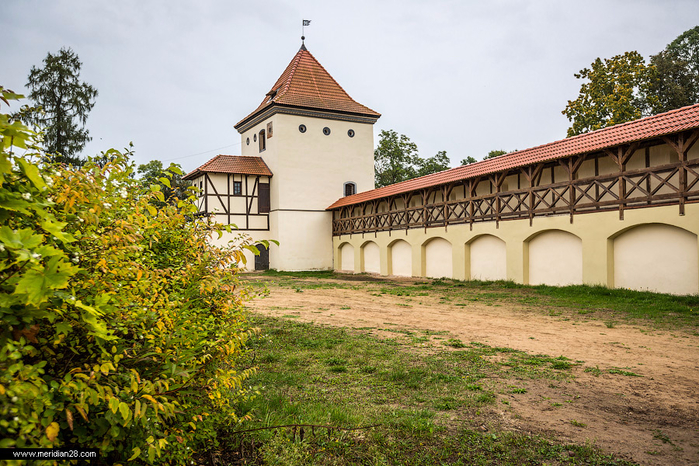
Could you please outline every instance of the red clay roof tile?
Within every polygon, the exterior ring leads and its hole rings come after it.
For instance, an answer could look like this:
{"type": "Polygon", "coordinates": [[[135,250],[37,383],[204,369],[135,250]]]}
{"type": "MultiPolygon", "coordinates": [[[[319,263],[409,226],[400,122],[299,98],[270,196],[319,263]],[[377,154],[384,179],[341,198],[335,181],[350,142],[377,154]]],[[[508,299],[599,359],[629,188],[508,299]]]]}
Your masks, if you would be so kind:
{"type": "Polygon", "coordinates": [[[699,104],[636,120],[524,150],[511,153],[469,165],[459,167],[341,198],[326,209],[329,210],[393,195],[442,184],[481,176],[519,167],[579,154],[592,152],[619,145],[648,139],[699,127],[699,104]]]}
{"type": "Polygon", "coordinates": [[[364,115],[379,118],[380,114],[369,108],[354,101],[346,92],[332,77],[303,45],[301,48],[260,104],[254,111],[235,125],[236,129],[243,123],[268,108],[277,105],[298,107],[364,115]]]}
{"type": "Polygon", "coordinates": [[[272,173],[264,161],[261,157],[253,156],[218,155],[204,164],[186,175],[183,179],[192,179],[202,172],[217,173],[246,174],[249,175],[255,175],[272,176],[272,173]]]}

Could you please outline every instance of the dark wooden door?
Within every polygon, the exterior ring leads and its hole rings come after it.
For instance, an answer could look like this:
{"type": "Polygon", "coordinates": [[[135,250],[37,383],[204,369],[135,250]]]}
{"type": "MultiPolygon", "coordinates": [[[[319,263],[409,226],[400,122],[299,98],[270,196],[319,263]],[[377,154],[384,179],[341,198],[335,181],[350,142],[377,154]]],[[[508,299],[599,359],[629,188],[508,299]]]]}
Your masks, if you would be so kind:
{"type": "Polygon", "coordinates": [[[269,270],[269,252],[267,248],[262,244],[257,244],[256,246],[260,253],[255,256],[255,270],[269,270]]]}

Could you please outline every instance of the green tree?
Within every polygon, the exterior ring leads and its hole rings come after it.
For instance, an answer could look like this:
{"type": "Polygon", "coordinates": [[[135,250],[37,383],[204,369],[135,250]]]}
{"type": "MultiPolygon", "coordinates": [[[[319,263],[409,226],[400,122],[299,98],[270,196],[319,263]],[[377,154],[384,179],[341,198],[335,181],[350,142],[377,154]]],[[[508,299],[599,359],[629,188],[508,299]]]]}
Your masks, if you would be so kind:
{"type": "Polygon", "coordinates": [[[674,55],[680,60],[686,64],[689,71],[693,76],[695,81],[699,80],[699,25],[693,28],[684,32],[669,44],[665,49],[674,55]]]}
{"type": "Polygon", "coordinates": [[[417,176],[422,176],[443,171],[449,169],[450,160],[445,151],[439,151],[436,155],[427,159],[419,158],[416,160],[417,170],[417,176]]]}
{"type": "Polygon", "coordinates": [[[472,164],[477,162],[477,160],[471,156],[469,156],[466,158],[461,160],[460,164],[463,166],[466,165],[472,164]]]}
{"type": "Polygon", "coordinates": [[[70,49],[62,48],[56,55],[48,53],[42,68],[32,67],[28,77],[27,86],[30,90],[29,97],[44,111],[31,113],[28,122],[45,129],[44,142],[46,151],[53,161],[79,166],[85,162],[78,155],[90,139],[88,130],[84,127],[88,114],[93,107],[98,91],[89,84],[79,81],[81,63],[77,55],[70,49]]]}
{"type": "Polygon", "coordinates": [[[162,206],[169,202],[176,205],[179,201],[187,199],[190,194],[187,189],[190,185],[188,182],[182,179],[185,174],[181,169],[180,164],[172,164],[177,168],[179,173],[173,173],[169,170],[165,170],[161,161],[157,160],[152,160],[146,164],[138,165],[137,172],[140,176],[141,185],[145,188],[149,190],[151,185],[158,185],[161,191],[164,195],[164,202],[157,199],[153,200],[155,205],[162,206]]]}
{"type": "Polygon", "coordinates": [[[578,98],[569,102],[562,112],[572,123],[567,133],[568,137],[640,118],[650,113],[648,109],[653,107],[655,99],[648,91],[651,74],[644,58],[636,50],[602,60],[598,58],[591,64],[591,68],[585,68],[575,75],[576,78],[586,80],[581,86],[578,98]]]}
{"type": "Polygon", "coordinates": [[[503,155],[508,153],[507,151],[501,150],[492,150],[482,159],[485,160],[503,155]]]}
{"type": "Polygon", "coordinates": [[[417,176],[417,172],[414,166],[415,160],[418,156],[417,145],[411,141],[407,136],[401,134],[400,136],[393,130],[382,130],[379,136],[379,143],[374,153],[375,175],[375,186],[378,188],[413,178],[417,176]]]}
{"type": "Polygon", "coordinates": [[[655,114],[694,104],[699,102],[699,26],[685,32],[668,45],[664,51],[650,57],[651,71],[648,93],[655,98],[651,107],[651,112],[655,114]]]}
{"type": "Polygon", "coordinates": [[[374,152],[375,168],[375,184],[377,188],[448,169],[450,161],[445,151],[439,151],[435,156],[425,159],[421,158],[418,153],[417,145],[403,134],[399,135],[393,130],[382,130],[379,136],[379,142],[374,152]]]}

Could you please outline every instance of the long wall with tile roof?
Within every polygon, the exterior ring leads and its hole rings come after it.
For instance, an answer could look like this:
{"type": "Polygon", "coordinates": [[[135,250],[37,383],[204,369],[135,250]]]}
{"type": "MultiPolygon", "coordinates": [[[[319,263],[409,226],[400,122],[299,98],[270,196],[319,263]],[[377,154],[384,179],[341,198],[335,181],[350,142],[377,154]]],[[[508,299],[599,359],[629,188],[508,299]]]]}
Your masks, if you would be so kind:
{"type": "Polygon", "coordinates": [[[699,293],[699,143],[699,109],[697,105],[440,173],[339,199],[328,208],[332,211],[336,269],[389,275],[442,276],[463,279],[506,279],[521,283],[562,285],[582,283],[680,293],[699,293]]]}

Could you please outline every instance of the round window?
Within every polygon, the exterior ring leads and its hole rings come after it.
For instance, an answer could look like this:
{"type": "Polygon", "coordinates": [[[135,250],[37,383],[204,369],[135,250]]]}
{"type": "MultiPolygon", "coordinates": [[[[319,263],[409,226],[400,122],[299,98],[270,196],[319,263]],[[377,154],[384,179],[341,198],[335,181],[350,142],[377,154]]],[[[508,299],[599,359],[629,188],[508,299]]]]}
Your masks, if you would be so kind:
{"type": "Polygon", "coordinates": [[[347,133],[350,138],[354,137],[355,135],[355,131],[353,129],[349,129],[347,133]]]}
{"type": "Polygon", "coordinates": [[[305,125],[303,124],[299,125],[299,128],[298,128],[301,133],[305,133],[307,129],[305,125]]]}
{"type": "Polygon", "coordinates": [[[249,136],[246,140],[246,144],[249,145],[250,143],[250,141],[249,136]]]}
{"type": "Polygon", "coordinates": [[[324,127],[323,130],[323,134],[327,136],[328,135],[332,132],[331,131],[329,127],[324,127]]]}

